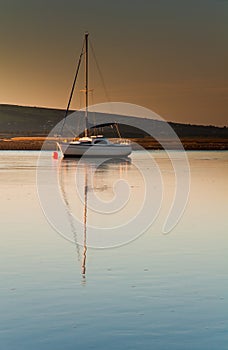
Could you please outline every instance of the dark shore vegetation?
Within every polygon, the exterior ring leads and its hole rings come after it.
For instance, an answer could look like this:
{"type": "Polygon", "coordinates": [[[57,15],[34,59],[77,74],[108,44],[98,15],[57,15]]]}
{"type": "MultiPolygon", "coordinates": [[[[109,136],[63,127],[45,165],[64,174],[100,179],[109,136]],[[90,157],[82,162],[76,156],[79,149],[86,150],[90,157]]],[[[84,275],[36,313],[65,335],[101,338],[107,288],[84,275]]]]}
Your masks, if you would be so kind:
{"type": "MultiPolygon", "coordinates": [[[[64,110],[33,107],[26,107],[11,105],[0,105],[0,150],[40,150],[49,133],[56,124],[64,118],[64,110]]],[[[228,127],[223,127],[197,125],[193,125],[177,123],[169,123],[180,139],[183,145],[186,150],[228,150],[228,127]]],[[[119,129],[122,137],[127,138],[147,149],[162,149],[162,146],[145,132],[140,129],[140,124],[143,120],[135,120],[134,124],[139,127],[133,127],[122,124],[120,119],[119,129]]],[[[177,145],[175,142],[163,136],[167,149],[176,149],[177,145]]],[[[56,139],[52,138],[45,144],[45,148],[56,150],[56,139]]],[[[162,127],[163,122],[143,119],[144,124],[148,123],[157,128],[162,127]]],[[[107,129],[102,132],[108,137],[113,138],[117,136],[113,134],[113,130],[107,129]]],[[[107,116],[101,114],[98,116],[99,124],[107,120],[107,116]]],[[[134,117],[124,117],[125,120],[134,117]]],[[[137,145],[133,145],[133,148],[137,148],[137,145]]]]}

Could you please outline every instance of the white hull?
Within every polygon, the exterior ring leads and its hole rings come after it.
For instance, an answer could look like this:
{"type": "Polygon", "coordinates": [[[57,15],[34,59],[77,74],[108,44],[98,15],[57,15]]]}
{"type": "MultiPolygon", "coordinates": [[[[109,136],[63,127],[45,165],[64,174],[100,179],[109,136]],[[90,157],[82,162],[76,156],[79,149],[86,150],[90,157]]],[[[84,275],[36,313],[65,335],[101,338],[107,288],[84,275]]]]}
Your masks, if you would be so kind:
{"type": "Polygon", "coordinates": [[[131,145],[127,144],[107,144],[103,145],[101,144],[87,145],[71,143],[66,143],[62,142],[64,143],[58,143],[58,146],[62,153],[64,157],[80,157],[84,156],[89,157],[126,157],[131,154],[132,150],[131,145]]]}

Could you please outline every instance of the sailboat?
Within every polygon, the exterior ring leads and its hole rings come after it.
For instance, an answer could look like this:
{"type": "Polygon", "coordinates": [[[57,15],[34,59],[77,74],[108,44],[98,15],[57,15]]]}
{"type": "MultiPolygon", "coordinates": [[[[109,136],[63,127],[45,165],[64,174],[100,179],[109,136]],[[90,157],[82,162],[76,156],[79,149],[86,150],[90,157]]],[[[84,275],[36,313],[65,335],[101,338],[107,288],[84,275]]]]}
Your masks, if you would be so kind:
{"type": "Polygon", "coordinates": [[[88,39],[89,33],[85,32],[82,50],[80,55],[79,62],[76,73],[71,93],[70,98],[66,112],[65,119],[69,109],[70,103],[73,93],[82,56],[84,55],[85,73],[85,89],[83,90],[85,94],[85,123],[84,136],[77,140],[73,140],[69,142],[58,142],[57,145],[61,152],[64,157],[79,157],[83,156],[94,157],[126,157],[130,155],[132,151],[131,143],[127,140],[126,140],[115,143],[106,138],[101,135],[94,136],[90,136],[90,133],[88,119],[88,96],[89,92],[88,81],[88,39]]]}

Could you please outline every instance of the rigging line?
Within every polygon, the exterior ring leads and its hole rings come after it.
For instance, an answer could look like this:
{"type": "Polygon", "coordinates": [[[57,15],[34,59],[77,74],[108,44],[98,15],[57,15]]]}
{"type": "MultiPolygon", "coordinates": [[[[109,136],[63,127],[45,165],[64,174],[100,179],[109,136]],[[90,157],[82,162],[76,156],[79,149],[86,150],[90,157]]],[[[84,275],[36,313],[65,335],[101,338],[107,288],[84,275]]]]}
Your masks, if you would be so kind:
{"type": "Polygon", "coordinates": [[[63,122],[60,133],[61,135],[66,121],[66,119],[70,106],[74,91],[77,78],[81,62],[82,57],[84,53],[84,49],[85,41],[84,39],[82,48],[78,63],[74,79],[70,95],[66,111],[65,110],[65,114],[63,122]]]}
{"type": "MultiPolygon", "coordinates": [[[[65,126],[66,130],[68,130],[69,133],[74,137],[76,137],[76,133],[71,130],[68,125],[65,126]]],[[[66,138],[68,138],[67,136],[66,138]]]]}
{"type": "Polygon", "coordinates": [[[90,47],[92,52],[95,63],[97,67],[98,72],[100,76],[101,81],[104,89],[107,101],[110,102],[110,97],[109,99],[108,91],[106,87],[102,73],[96,57],[95,52],[95,51],[92,44],[90,40],[89,41],[90,47]]]}
{"type": "MultiPolygon", "coordinates": [[[[91,118],[94,125],[96,125],[96,118],[95,111],[91,111],[93,112],[90,112],[92,118],[91,118]]],[[[93,91],[95,90],[92,90],[91,93],[91,97],[92,105],[94,105],[94,95],[93,91]]],[[[96,127],[94,131],[95,133],[96,136],[96,127]]]]}
{"type": "Polygon", "coordinates": [[[121,137],[121,135],[118,124],[116,121],[115,124],[118,136],[119,136],[120,139],[121,137]]]}

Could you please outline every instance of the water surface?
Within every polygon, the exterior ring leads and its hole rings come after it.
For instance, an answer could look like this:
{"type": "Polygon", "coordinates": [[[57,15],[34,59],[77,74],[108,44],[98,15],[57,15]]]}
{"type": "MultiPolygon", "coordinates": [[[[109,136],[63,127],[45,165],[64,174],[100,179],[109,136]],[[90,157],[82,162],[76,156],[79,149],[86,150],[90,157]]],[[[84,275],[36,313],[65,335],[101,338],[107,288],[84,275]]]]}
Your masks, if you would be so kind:
{"type": "MultiPolygon", "coordinates": [[[[0,294],[1,306],[0,329],[0,349],[12,350],[25,349],[135,349],[178,350],[227,349],[228,339],[228,283],[227,274],[228,260],[227,256],[228,232],[227,212],[228,184],[228,152],[188,152],[191,172],[191,189],[187,206],[183,216],[176,227],[167,235],[162,234],[162,226],[171,203],[174,187],[173,173],[165,152],[152,152],[162,174],[165,191],[161,209],[153,225],[136,240],[119,248],[105,249],[87,249],[86,262],[86,274],[82,275],[83,248],[62,238],[48,223],[41,209],[38,198],[36,183],[36,168],[38,152],[0,152],[1,208],[1,228],[0,267],[1,279],[0,294]]],[[[103,167],[96,175],[96,187],[98,195],[107,201],[113,194],[113,180],[121,176],[130,181],[135,198],[140,198],[142,179],[133,164],[111,163],[103,167]]],[[[68,180],[75,168],[75,164],[62,163],[63,183],[72,211],[77,212],[77,207],[74,200],[74,183],[68,180]]],[[[149,166],[143,152],[132,155],[139,158],[145,168],[149,166]]],[[[139,204],[136,199],[130,206],[132,214],[139,204]]],[[[97,220],[88,213],[88,221],[97,220]]]]}

